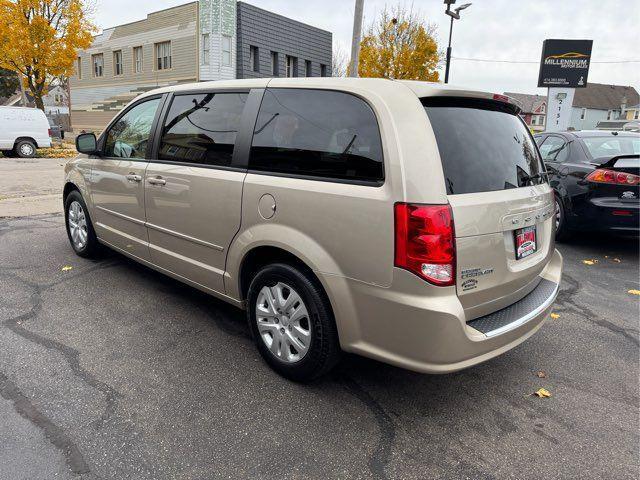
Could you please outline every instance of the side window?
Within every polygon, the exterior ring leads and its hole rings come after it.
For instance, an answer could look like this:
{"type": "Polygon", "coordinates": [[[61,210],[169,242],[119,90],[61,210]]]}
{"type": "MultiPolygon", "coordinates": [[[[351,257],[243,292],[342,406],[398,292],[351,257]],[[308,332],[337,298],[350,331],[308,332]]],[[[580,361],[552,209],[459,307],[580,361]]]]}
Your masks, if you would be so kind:
{"type": "Polygon", "coordinates": [[[248,93],[207,93],[209,94],[175,95],[164,125],[159,153],[159,160],[165,160],[220,166],[227,166],[231,164],[235,142],[242,114],[247,99],[248,93]]]}
{"type": "Polygon", "coordinates": [[[558,162],[563,162],[567,160],[568,156],[568,144],[562,138],[555,136],[549,136],[542,144],[539,148],[543,159],[543,161],[558,162]]]}
{"type": "Polygon", "coordinates": [[[105,149],[105,156],[109,157],[128,158],[137,158],[142,159],[146,158],[147,147],[151,129],[160,99],[153,99],[148,101],[141,103],[132,108],[113,125],[106,136],[105,149]]]}
{"type": "Polygon", "coordinates": [[[253,170],[337,179],[374,182],[383,180],[384,174],[381,139],[374,111],[362,99],[350,94],[332,91],[293,89],[267,89],[261,105],[253,137],[249,166],[253,170]]]}

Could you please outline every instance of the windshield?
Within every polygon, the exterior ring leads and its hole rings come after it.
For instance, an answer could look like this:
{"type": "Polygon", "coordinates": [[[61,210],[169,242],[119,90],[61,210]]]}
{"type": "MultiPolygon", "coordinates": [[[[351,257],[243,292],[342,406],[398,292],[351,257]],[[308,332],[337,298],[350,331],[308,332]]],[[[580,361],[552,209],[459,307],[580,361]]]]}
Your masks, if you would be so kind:
{"type": "Polygon", "coordinates": [[[520,118],[515,114],[510,105],[476,99],[446,98],[423,98],[423,103],[436,137],[449,195],[504,190],[542,183],[544,170],[532,136],[520,118]]]}
{"type": "Polygon", "coordinates": [[[611,157],[622,155],[636,154],[640,154],[640,136],[636,137],[623,137],[619,136],[615,137],[592,137],[582,138],[583,142],[592,158],[611,157]]]}

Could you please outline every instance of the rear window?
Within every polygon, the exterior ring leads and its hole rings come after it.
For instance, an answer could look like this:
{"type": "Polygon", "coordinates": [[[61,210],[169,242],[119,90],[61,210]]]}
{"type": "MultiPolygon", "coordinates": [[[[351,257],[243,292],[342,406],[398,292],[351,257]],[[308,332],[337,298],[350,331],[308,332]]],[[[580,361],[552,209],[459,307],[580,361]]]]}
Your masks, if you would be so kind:
{"type": "Polygon", "coordinates": [[[423,99],[423,104],[434,131],[441,158],[448,194],[461,194],[504,190],[542,183],[544,170],[534,141],[529,131],[510,105],[486,100],[436,97],[423,99]]]}
{"type": "Polygon", "coordinates": [[[615,137],[588,137],[582,139],[588,151],[592,158],[609,157],[617,156],[621,155],[638,154],[640,153],[640,137],[636,138],[630,137],[615,137]]]}

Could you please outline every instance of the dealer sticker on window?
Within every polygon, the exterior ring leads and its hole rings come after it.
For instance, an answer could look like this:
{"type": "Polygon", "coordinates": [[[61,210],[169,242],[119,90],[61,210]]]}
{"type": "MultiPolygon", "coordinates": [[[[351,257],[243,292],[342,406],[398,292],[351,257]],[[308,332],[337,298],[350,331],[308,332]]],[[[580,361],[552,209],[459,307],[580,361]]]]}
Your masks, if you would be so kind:
{"type": "Polygon", "coordinates": [[[536,235],[536,226],[530,226],[515,230],[514,234],[515,236],[515,242],[516,260],[522,259],[536,252],[537,248],[536,235]]]}

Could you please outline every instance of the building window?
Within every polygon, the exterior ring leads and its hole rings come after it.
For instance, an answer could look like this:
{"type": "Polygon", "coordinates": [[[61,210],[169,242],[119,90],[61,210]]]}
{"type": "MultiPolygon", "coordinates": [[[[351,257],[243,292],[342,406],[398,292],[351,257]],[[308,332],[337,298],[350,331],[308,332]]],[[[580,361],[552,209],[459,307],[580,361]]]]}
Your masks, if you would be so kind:
{"type": "Polygon", "coordinates": [[[260,71],[259,66],[259,51],[258,47],[254,46],[250,46],[249,49],[249,63],[253,72],[258,72],[260,71]]]}
{"type": "Polygon", "coordinates": [[[312,75],[312,63],[310,60],[306,60],[305,63],[305,73],[306,77],[311,77],[312,75]]]}
{"type": "Polygon", "coordinates": [[[278,53],[273,51],[271,51],[271,70],[273,77],[278,77],[279,75],[279,70],[278,53]]]}
{"type": "Polygon", "coordinates": [[[286,77],[290,77],[289,78],[298,76],[297,75],[297,58],[292,56],[287,55],[286,58],[286,77]]]}
{"type": "Polygon", "coordinates": [[[134,47],[133,52],[134,73],[141,73],[143,70],[143,49],[140,45],[139,47],[134,47]]]}
{"type": "Polygon", "coordinates": [[[122,50],[118,50],[113,52],[113,57],[114,75],[117,76],[124,74],[123,73],[122,50]]]}
{"type": "Polygon", "coordinates": [[[78,57],[77,60],[76,72],[78,79],[82,79],[82,62],[81,57],[78,57]]]}
{"type": "Polygon", "coordinates": [[[639,119],[640,115],[640,110],[635,110],[634,115],[634,119],[639,119]]]}
{"type": "Polygon", "coordinates": [[[201,35],[201,65],[210,65],[210,35],[207,33],[201,35]]]}
{"type": "Polygon", "coordinates": [[[321,77],[327,77],[327,66],[325,64],[321,64],[320,67],[321,73],[321,77]]]}
{"type": "Polygon", "coordinates": [[[540,115],[539,120],[539,124],[540,126],[544,126],[545,124],[545,120],[546,116],[544,115],[540,115]]]}
{"type": "Polygon", "coordinates": [[[222,38],[222,66],[231,66],[231,59],[232,41],[231,36],[223,35],[222,38]]]}
{"type": "Polygon", "coordinates": [[[155,44],[156,62],[156,70],[165,70],[173,68],[172,67],[171,44],[170,40],[166,42],[157,43],[155,44]]]}
{"type": "Polygon", "coordinates": [[[534,126],[541,125],[539,122],[539,116],[537,115],[532,115],[531,118],[531,125],[534,126]]]}
{"type": "Polygon", "coordinates": [[[102,77],[103,75],[104,62],[104,58],[103,54],[96,54],[92,56],[93,71],[94,77],[102,77]]]}
{"type": "Polygon", "coordinates": [[[612,110],[608,110],[607,115],[607,120],[611,120],[613,112],[612,110]]]}
{"type": "Polygon", "coordinates": [[[586,110],[587,110],[586,108],[582,108],[581,110],[580,119],[583,120],[585,119],[586,115],[586,110]]]}
{"type": "Polygon", "coordinates": [[[545,104],[542,104],[540,108],[540,113],[544,114],[546,109],[546,108],[545,104]]]}

